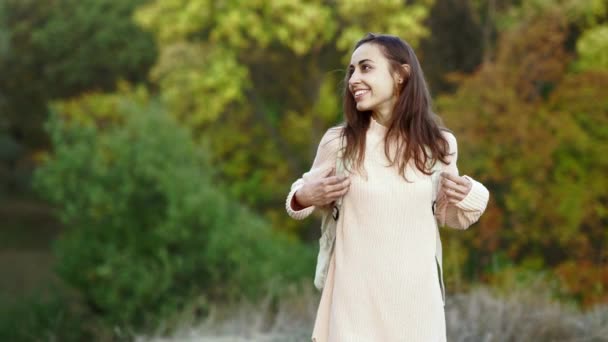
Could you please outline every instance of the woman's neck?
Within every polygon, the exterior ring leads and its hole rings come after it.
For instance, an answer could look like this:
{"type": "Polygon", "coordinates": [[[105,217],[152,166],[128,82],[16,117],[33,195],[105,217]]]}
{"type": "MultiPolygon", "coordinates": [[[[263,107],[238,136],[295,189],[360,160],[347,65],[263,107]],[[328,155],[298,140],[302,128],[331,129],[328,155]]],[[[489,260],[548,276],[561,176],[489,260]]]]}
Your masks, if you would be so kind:
{"type": "Polygon", "coordinates": [[[390,101],[386,101],[374,109],[372,111],[372,117],[380,124],[388,127],[394,108],[396,99],[393,97],[390,101]]]}
{"type": "Polygon", "coordinates": [[[388,127],[389,123],[389,118],[388,114],[384,114],[374,111],[372,114],[373,119],[378,123],[386,127],[388,127]]]}

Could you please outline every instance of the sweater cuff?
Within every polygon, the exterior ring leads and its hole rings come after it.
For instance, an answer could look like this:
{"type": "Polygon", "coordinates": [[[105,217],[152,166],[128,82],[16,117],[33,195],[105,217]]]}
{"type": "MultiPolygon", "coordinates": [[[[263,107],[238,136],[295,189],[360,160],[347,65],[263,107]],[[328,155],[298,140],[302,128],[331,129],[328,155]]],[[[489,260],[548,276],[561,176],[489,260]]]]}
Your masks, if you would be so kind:
{"type": "Polygon", "coordinates": [[[291,205],[291,204],[296,192],[304,185],[300,184],[293,187],[287,197],[286,202],[286,210],[289,216],[297,220],[302,220],[309,216],[313,212],[315,208],[314,206],[310,206],[299,210],[294,210],[291,205]]]}
{"type": "Polygon", "coordinates": [[[466,197],[459,202],[454,205],[465,211],[474,211],[483,212],[487,205],[489,198],[489,191],[480,183],[465,174],[463,177],[467,178],[471,182],[472,186],[469,192],[466,197]]]}

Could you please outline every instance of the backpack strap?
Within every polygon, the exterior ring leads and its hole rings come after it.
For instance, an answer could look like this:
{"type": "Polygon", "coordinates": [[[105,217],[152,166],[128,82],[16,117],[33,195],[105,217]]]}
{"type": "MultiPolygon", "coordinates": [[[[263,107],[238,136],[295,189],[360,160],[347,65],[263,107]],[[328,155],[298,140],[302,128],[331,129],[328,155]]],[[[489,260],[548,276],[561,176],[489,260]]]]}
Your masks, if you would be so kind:
{"type": "MultiPolygon", "coordinates": [[[[337,154],[335,169],[336,173],[336,176],[341,176],[345,174],[345,167],[343,158],[344,152],[344,144],[343,137],[340,137],[340,143],[339,148],[337,154]]],[[[332,210],[332,214],[333,218],[337,221],[339,217],[340,211],[342,204],[342,197],[339,197],[334,203],[332,210]]]]}
{"type": "Polygon", "coordinates": [[[432,176],[431,174],[432,186],[432,203],[431,201],[433,214],[435,213],[435,207],[438,193],[439,183],[441,180],[441,166],[439,161],[436,161],[432,169],[431,168],[432,176]]]}
{"type": "MultiPolygon", "coordinates": [[[[439,225],[436,219],[434,218],[435,222],[436,234],[436,243],[435,256],[438,269],[438,274],[440,285],[442,297],[443,304],[445,305],[445,287],[443,279],[442,264],[442,246],[439,229],[439,225]]],[[[432,192],[432,211],[435,215],[435,209],[437,197],[438,193],[439,183],[441,179],[442,164],[439,160],[435,160],[434,164],[430,168],[431,172],[432,192]]]]}
{"type": "MultiPolygon", "coordinates": [[[[435,208],[438,192],[439,187],[439,183],[441,179],[442,164],[439,160],[435,160],[433,164],[429,168],[431,172],[432,192],[432,198],[431,202],[433,214],[435,213],[435,208]]],[[[427,151],[427,155],[431,155],[428,147],[425,147],[426,151],[427,151]]],[[[429,160],[428,163],[432,163],[432,160],[429,160]]]]}

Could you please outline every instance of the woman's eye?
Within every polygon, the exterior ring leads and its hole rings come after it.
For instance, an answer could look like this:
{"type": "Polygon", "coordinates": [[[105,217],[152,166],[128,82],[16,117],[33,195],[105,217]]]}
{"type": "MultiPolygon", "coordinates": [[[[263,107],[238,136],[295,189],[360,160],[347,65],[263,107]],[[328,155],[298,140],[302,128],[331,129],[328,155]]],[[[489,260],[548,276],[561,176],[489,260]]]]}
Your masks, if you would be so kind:
{"type": "MultiPolygon", "coordinates": [[[[372,67],[368,65],[363,65],[359,68],[363,71],[368,71],[372,69],[372,67]]],[[[351,76],[354,74],[355,70],[355,68],[352,68],[348,70],[348,75],[351,76]]]]}

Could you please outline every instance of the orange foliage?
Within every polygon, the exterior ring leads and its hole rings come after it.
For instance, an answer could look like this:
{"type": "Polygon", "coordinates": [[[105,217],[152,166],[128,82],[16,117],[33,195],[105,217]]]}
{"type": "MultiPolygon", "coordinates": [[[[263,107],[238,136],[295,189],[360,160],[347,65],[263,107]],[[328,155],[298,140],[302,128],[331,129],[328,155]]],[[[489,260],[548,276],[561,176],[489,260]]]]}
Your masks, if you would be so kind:
{"type": "Polygon", "coordinates": [[[540,260],[542,265],[558,270],[574,295],[586,304],[606,299],[608,292],[607,257],[600,257],[608,242],[608,186],[605,175],[608,170],[608,97],[608,72],[592,71],[581,74],[568,73],[567,68],[574,59],[565,48],[569,27],[565,16],[557,10],[541,14],[500,36],[495,60],[483,64],[477,72],[462,79],[457,93],[438,98],[438,111],[458,138],[460,151],[459,166],[462,172],[476,177],[488,187],[491,193],[491,201],[486,212],[472,233],[462,236],[469,251],[470,274],[483,275],[484,270],[491,269],[489,256],[501,250],[516,263],[531,259],[540,260]],[[580,272],[573,272],[572,260],[583,267],[580,272]]]}
{"type": "Polygon", "coordinates": [[[578,262],[574,261],[567,261],[557,267],[556,271],[566,289],[569,294],[579,298],[584,306],[587,307],[597,303],[608,303],[608,268],[595,265],[587,260],[582,260],[578,262]]]}

